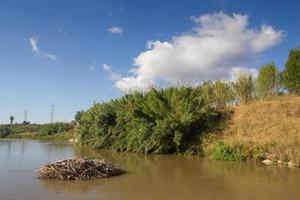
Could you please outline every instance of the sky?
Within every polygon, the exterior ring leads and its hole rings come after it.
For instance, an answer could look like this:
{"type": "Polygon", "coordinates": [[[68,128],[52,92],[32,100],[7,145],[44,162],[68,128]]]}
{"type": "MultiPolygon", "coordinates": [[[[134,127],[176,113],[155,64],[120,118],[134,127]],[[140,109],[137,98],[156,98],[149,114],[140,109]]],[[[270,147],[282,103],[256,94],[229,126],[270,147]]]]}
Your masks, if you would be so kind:
{"type": "Polygon", "coordinates": [[[133,90],[146,90],[152,85],[193,84],[209,79],[233,80],[238,73],[250,73],[255,76],[262,65],[273,61],[279,69],[283,69],[290,49],[298,47],[300,43],[300,2],[296,0],[275,1],[267,0],[163,0],[25,0],[0,0],[0,123],[9,123],[9,116],[14,115],[17,122],[23,122],[27,109],[27,120],[33,123],[48,123],[51,119],[51,105],[54,105],[54,121],[70,121],[78,110],[87,109],[95,102],[104,102],[133,90]]]}

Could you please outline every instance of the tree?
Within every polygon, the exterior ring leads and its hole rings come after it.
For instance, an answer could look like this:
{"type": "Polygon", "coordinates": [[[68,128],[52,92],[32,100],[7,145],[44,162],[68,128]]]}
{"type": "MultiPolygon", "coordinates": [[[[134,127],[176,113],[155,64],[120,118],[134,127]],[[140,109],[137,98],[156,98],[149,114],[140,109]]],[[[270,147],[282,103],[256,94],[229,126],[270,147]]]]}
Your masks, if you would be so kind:
{"type": "Polygon", "coordinates": [[[77,111],[75,115],[75,121],[78,122],[79,122],[82,117],[82,116],[84,112],[82,109],[81,111],[77,111]]]}
{"type": "Polygon", "coordinates": [[[293,49],[289,52],[288,59],[288,60],[285,66],[285,70],[283,72],[283,85],[287,88],[290,93],[296,94],[300,94],[300,47],[296,48],[298,49],[293,49]]]}
{"type": "Polygon", "coordinates": [[[280,76],[279,75],[278,70],[274,64],[275,63],[269,63],[271,64],[267,64],[261,67],[257,80],[257,91],[259,96],[262,97],[266,97],[276,95],[278,91],[279,85],[280,87],[279,80],[280,76]]]}
{"type": "Polygon", "coordinates": [[[0,138],[4,138],[10,134],[11,134],[12,131],[11,130],[8,126],[0,126],[0,138]]]}
{"type": "Polygon", "coordinates": [[[219,80],[215,82],[213,86],[213,93],[214,103],[216,104],[217,108],[225,108],[227,103],[233,100],[233,94],[232,89],[229,83],[223,82],[219,80]]]}
{"type": "Polygon", "coordinates": [[[10,124],[12,125],[14,120],[14,116],[10,116],[10,124]]]}
{"type": "Polygon", "coordinates": [[[226,107],[226,103],[227,103],[233,100],[234,96],[231,84],[223,81],[218,80],[214,82],[210,81],[204,81],[202,85],[202,92],[205,99],[208,104],[212,104],[216,106],[217,108],[221,108],[221,109],[226,107]]]}
{"type": "Polygon", "coordinates": [[[242,103],[248,103],[252,101],[254,97],[254,82],[251,75],[241,75],[234,84],[234,87],[236,95],[242,103]]]}
{"type": "Polygon", "coordinates": [[[213,90],[214,90],[213,86],[213,82],[209,80],[210,81],[204,81],[202,85],[202,91],[204,98],[208,104],[213,104],[214,102],[214,94],[213,90]]]}

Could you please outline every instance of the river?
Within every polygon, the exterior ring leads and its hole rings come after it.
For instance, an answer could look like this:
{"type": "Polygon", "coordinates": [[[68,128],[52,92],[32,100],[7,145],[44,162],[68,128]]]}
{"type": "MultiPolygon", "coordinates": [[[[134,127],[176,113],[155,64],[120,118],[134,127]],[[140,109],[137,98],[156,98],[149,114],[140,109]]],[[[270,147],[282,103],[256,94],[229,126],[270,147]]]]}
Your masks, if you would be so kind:
{"type": "Polygon", "coordinates": [[[270,199],[275,200],[284,199],[293,200],[300,199],[300,169],[294,169],[262,166],[258,164],[231,162],[222,162],[194,157],[187,157],[171,155],[146,155],[127,153],[120,153],[108,151],[96,151],[86,147],[80,147],[69,144],[57,144],[50,142],[45,142],[26,140],[0,140],[0,200],[87,200],[91,199],[104,200],[221,200],[225,199],[236,200],[265,200],[270,199]],[[118,166],[124,167],[128,172],[124,175],[107,179],[88,181],[70,181],[42,180],[36,178],[36,169],[46,163],[71,156],[79,156],[105,158],[118,166]]]}

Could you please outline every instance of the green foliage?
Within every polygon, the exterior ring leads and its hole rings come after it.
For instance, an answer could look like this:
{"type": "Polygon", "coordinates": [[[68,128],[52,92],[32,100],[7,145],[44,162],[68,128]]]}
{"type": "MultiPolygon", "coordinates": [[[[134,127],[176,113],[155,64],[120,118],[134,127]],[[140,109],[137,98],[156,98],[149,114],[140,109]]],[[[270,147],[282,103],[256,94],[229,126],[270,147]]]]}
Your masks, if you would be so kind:
{"type": "Polygon", "coordinates": [[[218,108],[225,108],[227,103],[231,102],[234,98],[234,92],[231,84],[218,80],[214,82],[210,81],[205,81],[202,86],[202,89],[203,95],[208,102],[209,104],[214,105],[218,108]]]}
{"type": "Polygon", "coordinates": [[[59,142],[67,141],[70,139],[74,139],[74,135],[72,131],[68,131],[70,132],[63,132],[58,134],[50,135],[43,135],[36,132],[16,133],[18,134],[10,134],[5,138],[12,139],[30,139],[41,140],[45,140],[50,141],[48,140],[59,142]]]}
{"type": "Polygon", "coordinates": [[[236,147],[237,148],[232,147],[229,145],[219,141],[214,148],[212,152],[212,158],[216,160],[231,161],[244,161],[246,158],[243,154],[241,150],[240,149],[236,147]]]}
{"type": "Polygon", "coordinates": [[[161,90],[153,89],[146,93],[135,92],[137,93],[127,94],[116,100],[112,100],[106,103],[97,104],[93,107],[84,113],[79,123],[78,132],[80,142],[92,145],[99,148],[108,148],[120,151],[127,151],[149,153],[178,153],[186,151],[195,138],[204,133],[206,130],[216,126],[216,120],[219,116],[215,108],[211,107],[207,100],[203,96],[201,87],[172,87],[161,90]]]}
{"type": "Polygon", "coordinates": [[[234,87],[236,95],[242,103],[247,103],[245,104],[252,102],[254,98],[254,82],[251,75],[241,75],[234,84],[234,87]]]}
{"type": "Polygon", "coordinates": [[[279,86],[280,86],[279,75],[278,69],[276,67],[273,63],[269,63],[271,64],[267,64],[261,67],[257,80],[257,92],[259,96],[263,98],[266,97],[273,96],[277,94],[279,86]]]}
{"type": "Polygon", "coordinates": [[[8,138],[29,139],[41,139],[50,140],[55,139],[62,140],[69,137],[73,136],[73,134],[70,134],[74,128],[74,124],[70,123],[52,123],[50,124],[46,124],[42,125],[36,124],[22,124],[4,125],[0,125],[0,138],[8,138]]]}
{"type": "Polygon", "coordinates": [[[73,127],[72,128],[72,124],[69,123],[57,122],[56,123],[52,123],[46,124],[41,126],[39,130],[38,129],[39,134],[44,135],[53,135],[59,133],[60,133],[71,130],[73,127]]]}
{"type": "Polygon", "coordinates": [[[5,125],[4,126],[0,126],[0,138],[4,138],[8,136],[8,135],[12,133],[12,131],[10,127],[5,125]]]}
{"type": "Polygon", "coordinates": [[[36,132],[40,129],[41,125],[35,124],[13,124],[15,125],[11,126],[11,128],[15,134],[19,133],[32,132],[36,132]]]}
{"type": "Polygon", "coordinates": [[[79,122],[84,112],[82,109],[81,111],[77,111],[74,118],[75,118],[75,121],[79,122]]]}
{"type": "Polygon", "coordinates": [[[213,88],[214,99],[215,103],[218,108],[225,108],[227,103],[233,100],[234,97],[232,88],[230,84],[219,80],[214,83],[213,88]]]}
{"type": "Polygon", "coordinates": [[[289,53],[288,60],[286,64],[285,69],[283,72],[283,85],[287,88],[290,93],[299,94],[300,94],[300,47],[296,49],[292,49],[289,53]]]}
{"type": "Polygon", "coordinates": [[[14,124],[12,125],[0,125],[0,137],[3,138],[9,136],[7,135],[19,134],[17,133],[33,132],[37,132],[39,130],[40,126],[41,125],[34,124],[30,124],[26,125],[22,124],[14,124]]]}

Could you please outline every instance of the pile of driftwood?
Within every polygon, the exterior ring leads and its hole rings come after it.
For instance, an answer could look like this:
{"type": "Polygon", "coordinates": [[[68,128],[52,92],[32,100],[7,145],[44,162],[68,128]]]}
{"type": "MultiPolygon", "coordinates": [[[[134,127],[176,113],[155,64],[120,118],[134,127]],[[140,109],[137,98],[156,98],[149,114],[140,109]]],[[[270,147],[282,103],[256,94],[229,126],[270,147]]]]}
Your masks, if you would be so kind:
{"type": "Polygon", "coordinates": [[[110,163],[103,160],[86,159],[76,157],[70,158],[57,161],[46,165],[42,167],[38,170],[38,177],[41,178],[53,179],[64,180],[81,180],[98,179],[105,178],[122,174],[125,171],[120,168],[114,166],[110,163]]]}

